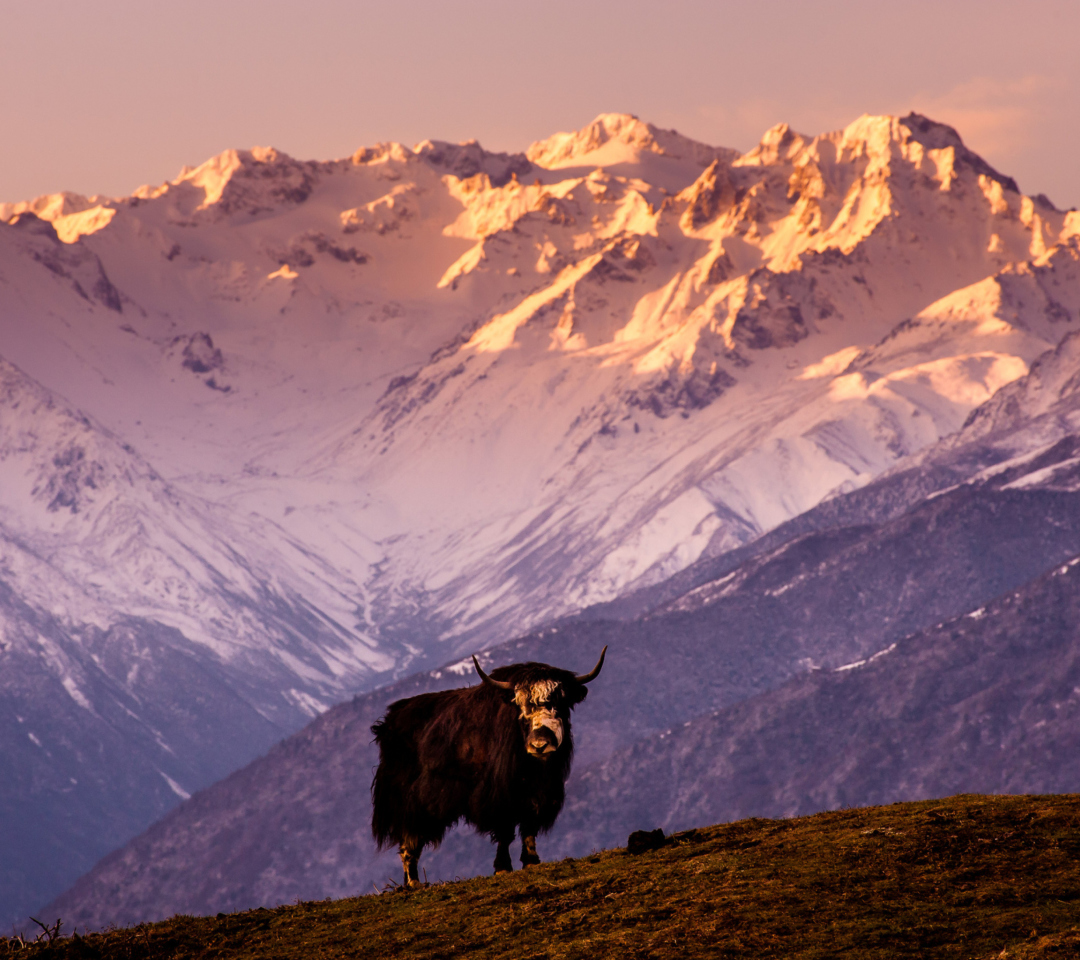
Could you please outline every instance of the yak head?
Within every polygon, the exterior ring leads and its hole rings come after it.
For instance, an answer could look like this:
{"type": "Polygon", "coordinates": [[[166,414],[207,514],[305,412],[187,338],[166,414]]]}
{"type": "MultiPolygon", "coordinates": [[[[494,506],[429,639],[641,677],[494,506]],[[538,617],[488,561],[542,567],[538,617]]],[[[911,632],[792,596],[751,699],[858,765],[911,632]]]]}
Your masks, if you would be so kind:
{"type": "Polygon", "coordinates": [[[607,647],[605,646],[594,669],[586,675],[575,675],[567,671],[537,663],[518,664],[496,670],[500,677],[496,678],[485,673],[474,655],[474,667],[484,683],[499,690],[504,697],[517,708],[527,751],[531,756],[545,759],[555,754],[570,735],[570,709],[584,699],[587,693],[586,685],[598,675],[603,665],[607,647]]]}

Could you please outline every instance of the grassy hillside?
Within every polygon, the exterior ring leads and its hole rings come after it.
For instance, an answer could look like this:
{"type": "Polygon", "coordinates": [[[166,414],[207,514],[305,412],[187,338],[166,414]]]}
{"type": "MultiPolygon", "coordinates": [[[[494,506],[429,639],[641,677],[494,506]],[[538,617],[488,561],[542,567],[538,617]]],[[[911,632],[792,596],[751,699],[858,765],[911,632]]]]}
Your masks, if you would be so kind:
{"type": "Polygon", "coordinates": [[[633,856],[618,849],[501,876],[436,885],[413,893],[393,892],[205,918],[177,917],[164,922],[23,946],[18,940],[0,940],[0,956],[94,958],[382,958],[519,957],[523,958],[844,957],[1080,957],[1080,795],[1031,797],[963,796],[948,799],[833,812],[789,820],[749,820],[676,834],[659,850],[633,856]]]}

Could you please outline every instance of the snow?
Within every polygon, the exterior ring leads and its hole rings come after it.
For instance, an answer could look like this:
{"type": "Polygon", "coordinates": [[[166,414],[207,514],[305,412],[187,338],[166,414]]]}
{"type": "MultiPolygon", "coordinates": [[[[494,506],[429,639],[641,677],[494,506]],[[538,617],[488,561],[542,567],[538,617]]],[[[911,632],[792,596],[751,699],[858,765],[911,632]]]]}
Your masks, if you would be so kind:
{"type": "Polygon", "coordinates": [[[174,793],[183,800],[190,799],[191,794],[172,778],[160,770],[160,774],[174,793]]]}
{"type": "Polygon", "coordinates": [[[896,648],[897,644],[894,642],[887,647],[875,653],[869,657],[840,666],[834,669],[834,673],[846,672],[852,670],[860,668],[881,658],[893,652],[896,648]]]}
{"type": "Polygon", "coordinates": [[[474,673],[475,668],[471,658],[469,657],[442,668],[447,672],[460,676],[468,676],[474,673]]]}
{"type": "Polygon", "coordinates": [[[229,662],[259,650],[280,674],[280,695],[307,714],[423,654],[460,653],[675,572],[703,555],[741,544],[842,490],[852,490],[959,428],[974,407],[1027,372],[1034,360],[1076,326],[1080,304],[1076,216],[1037,205],[967,151],[952,130],[917,118],[861,117],[843,130],[811,138],[777,125],[744,157],[619,114],[603,114],[584,129],[534,143],[524,156],[488,154],[476,144],[382,144],[330,162],[297,161],[271,148],[227,151],[169,182],[117,200],[58,195],[0,209],[6,220],[32,210],[53,222],[54,237],[32,223],[0,224],[0,330],[7,390],[0,404],[1,559],[23,595],[68,621],[107,624],[123,613],[152,617],[229,662]],[[300,654],[258,615],[266,589],[322,625],[300,654]],[[86,506],[53,510],[42,492],[71,474],[86,506]],[[56,465],[76,445],[86,452],[82,467],[56,465]]]}
{"type": "Polygon", "coordinates": [[[61,241],[69,244],[74,243],[82,236],[91,234],[105,228],[109,224],[116,213],[115,209],[99,205],[86,210],[57,217],[52,221],[58,236],[61,241]]]}
{"type": "Polygon", "coordinates": [[[803,379],[815,379],[827,377],[835,377],[843,372],[862,352],[861,348],[855,344],[844,348],[828,356],[817,362],[804,367],[798,378],[803,379]]]}
{"type": "Polygon", "coordinates": [[[712,503],[701,489],[691,488],[660,509],[615,549],[606,555],[597,573],[595,590],[602,594],[606,587],[614,596],[623,584],[636,581],[647,571],[653,570],[653,579],[659,580],[689,565],[701,555],[720,525],[712,503]]]}
{"type": "Polygon", "coordinates": [[[323,713],[328,709],[329,705],[312,696],[307,691],[291,688],[288,692],[288,697],[295,702],[309,717],[316,717],[323,713]]]}
{"type": "Polygon", "coordinates": [[[69,695],[81,708],[90,711],[93,709],[91,703],[82,692],[72,677],[68,676],[63,676],[61,680],[62,684],[69,695]]]}
{"type": "Polygon", "coordinates": [[[1044,485],[1049,481],[1059,472],[1080,466],[1080,457],[1061,461],[1040,469],[1029,472],[1004,485],[1002,489],[1020,490],[1044,485]]]}

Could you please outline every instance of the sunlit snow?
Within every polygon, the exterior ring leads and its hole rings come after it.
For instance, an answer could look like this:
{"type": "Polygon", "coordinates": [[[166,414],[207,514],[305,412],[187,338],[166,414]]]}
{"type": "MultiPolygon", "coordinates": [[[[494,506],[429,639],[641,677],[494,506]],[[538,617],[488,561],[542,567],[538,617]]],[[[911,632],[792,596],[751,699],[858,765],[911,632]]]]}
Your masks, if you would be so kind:
{"type": "Polygon", "coordinates": [[[1080,217],[1026,196],[968,152],[953,130],[922,119],[862,116],[844,129],[812,138],[778,124],[747,154],[697,143],[623,114],[605,114],[580,131],[556,134],[520,155],[490,154],[474,143],[377,144],[340,161],[301,162],[273,149],[232,150],[121,200],[63,194],[0,207],[0,292],[2,563],[23,597],[67,621],[107,626],[122,614],[150,617],[233,664],[254,656],[278,678],[279,694],[305,714],[443,645],[477,647],[675,572],[697,559],[742,544],[835,494],[857,488],[960,427],[972,409],[1019,376],[1077,322],[1080,217]]]}

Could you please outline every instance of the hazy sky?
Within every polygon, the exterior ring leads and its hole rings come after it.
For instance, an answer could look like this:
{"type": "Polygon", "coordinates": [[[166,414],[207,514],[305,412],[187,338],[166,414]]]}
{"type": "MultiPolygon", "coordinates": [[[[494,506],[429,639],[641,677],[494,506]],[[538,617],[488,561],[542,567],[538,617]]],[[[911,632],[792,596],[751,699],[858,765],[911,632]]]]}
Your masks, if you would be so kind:
{"type": "Polygon", "coordinates": [[[449,2],[337,0],[194,0],[173,4],[127,0],[0,0],[0,200],[17,200],[63,189],[116,196],[168,178],[226,148],[269,144],[302,159],[331,159],[382,140],[477,139],[489,149],[518,150],[553,132],[578,128],[603,111],[625,111],[710,143],[748,150],[768,127],[782,120],[810,134],[841,127],[861,114],[921,112],[956,126],[968,144],[1030,193],[1044,192],[1061,207],[1080,205],[1080,7],[1074,0],[892,2],[785,0],[747,2],[547,0],[543,3],[485,0],[449,2]]]}

